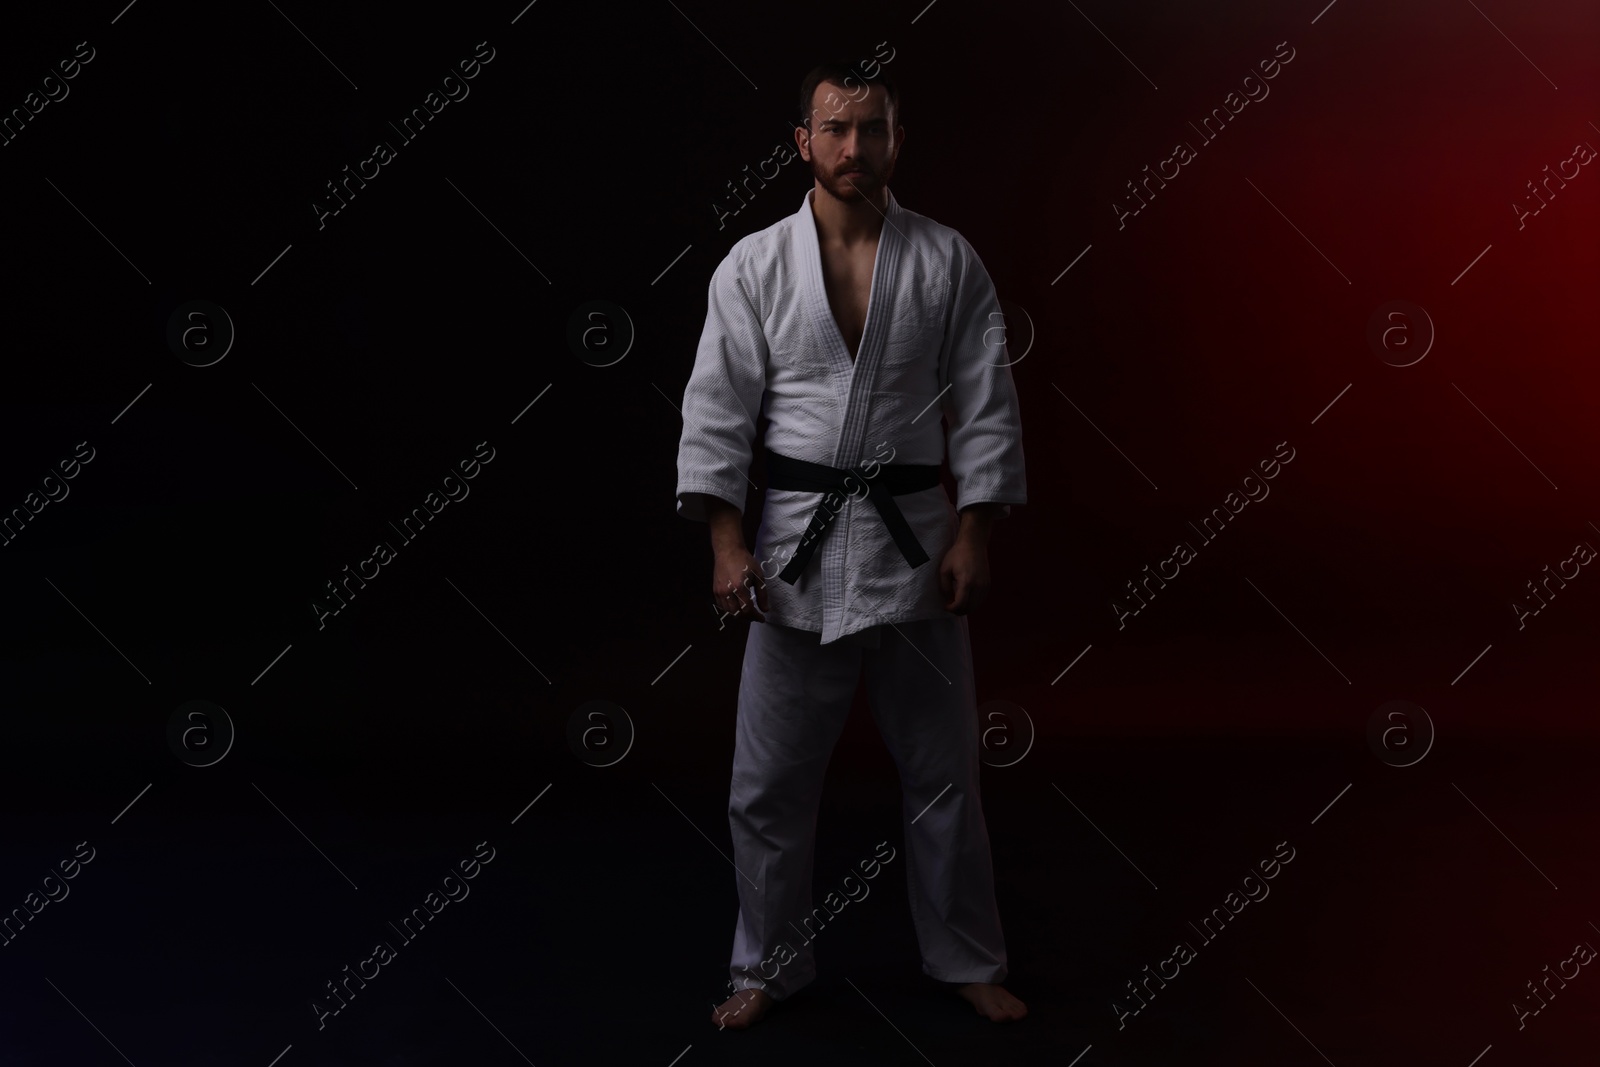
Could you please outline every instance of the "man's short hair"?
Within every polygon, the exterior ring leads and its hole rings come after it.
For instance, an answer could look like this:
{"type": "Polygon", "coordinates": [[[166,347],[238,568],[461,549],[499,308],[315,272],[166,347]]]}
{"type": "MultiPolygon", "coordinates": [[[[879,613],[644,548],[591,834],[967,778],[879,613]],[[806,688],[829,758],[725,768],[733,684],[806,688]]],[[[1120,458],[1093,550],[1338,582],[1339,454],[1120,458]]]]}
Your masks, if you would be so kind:
{"type": "Polygon", "coordinates": [[[841,61],[820,64],[810,71],[801,83],[799,103],[801,125],[810,130],[814,95],[818,86],[825,83],[836,84],[853,97],[857,92],[856,86],[876,86],[887,93],[892,125],[899,125],[900,113],[900,102],[898,88],[888,74],[880,68],[876,77],[868,78],[858,72],[849,64],[841,61]]]}

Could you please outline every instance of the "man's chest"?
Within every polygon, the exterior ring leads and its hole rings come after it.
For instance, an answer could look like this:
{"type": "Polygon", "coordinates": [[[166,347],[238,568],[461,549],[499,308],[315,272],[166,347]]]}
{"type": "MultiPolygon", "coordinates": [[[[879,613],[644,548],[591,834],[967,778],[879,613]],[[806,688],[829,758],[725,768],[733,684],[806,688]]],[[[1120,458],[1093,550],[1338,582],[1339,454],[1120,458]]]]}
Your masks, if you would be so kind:
{"type": "Polygon", "coordinates": [[[862,368],[869,372],[867,389],[873,393],[892,392],[923,397],[915,406],[920,410],[942,387],[938,379],[944,336],[949,321],[951,265],[931,251],[910,254],[898,255],[894,247],[841,250],[818,248],[815,259],[802,255],[774,258],[764,275],[750,283],[749,290],[760,295],[756,307],[766,348],[766,385],[776,401],[844,402],[862,368]]]}
{"type": "Polygon", "coordinates": [[[878,244],[876,240],[855,248],[825,247],[819,250],[824,286],[831,313],[852,360],[857,356],[871,300],[873,276],[878,244]]]}

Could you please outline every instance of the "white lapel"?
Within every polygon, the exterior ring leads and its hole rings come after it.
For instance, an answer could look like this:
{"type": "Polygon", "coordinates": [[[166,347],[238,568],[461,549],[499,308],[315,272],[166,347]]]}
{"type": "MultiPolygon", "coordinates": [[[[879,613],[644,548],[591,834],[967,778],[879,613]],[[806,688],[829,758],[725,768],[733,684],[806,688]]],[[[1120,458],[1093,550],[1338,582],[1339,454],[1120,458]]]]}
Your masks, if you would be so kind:
{"type": "Polygon", "coordinates": [[[888,194],[888,205],[875,256],[867,314],[857,355],[853,362],[827,298],[815,218],[810,206],[814,189],[804,196],[798,222],[798,244],[802,258],[800,278],[814,333],[832,369],[835,389],[842,403],[843,420],[833,466],[849,467],[863,451],[870,397],[889,326],[899,266],[903,257],[902,211],[891,190],[888,194]]]}

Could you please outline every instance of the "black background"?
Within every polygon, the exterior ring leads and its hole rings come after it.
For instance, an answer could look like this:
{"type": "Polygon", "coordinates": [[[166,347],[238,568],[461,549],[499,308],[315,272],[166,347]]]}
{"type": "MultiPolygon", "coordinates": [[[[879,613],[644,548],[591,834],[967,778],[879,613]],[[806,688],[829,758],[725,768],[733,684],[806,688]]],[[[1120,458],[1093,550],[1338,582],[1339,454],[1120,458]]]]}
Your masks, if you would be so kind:
{"type": "MultiPolygon", "coordinates": [[[[14,108],[83,40],[96,56],[0,153],[9,258],[0,505],[9,515],[82,440],[95,458],[0,551],[6,732],[0,909],[17,907],[85,840],[96,857],[0,951],[0,1061],[21,1064],[997,1063],[1589,1063],[1599,1017],[1587,969],[1520,1030],[1510,1003],[1595,928],[1592,578],[1578,577],[1521,630],[1510,602],[1594,528],[1595,186],[1587,167],[1521,230],[1508,204],[1594,131],[1596,15],[1580,6],[1371,5],[1027,6],[456,5],[432,9],[139,3],[7,13],[0,106],[14,108]],[[1027,310],[1035,342],[1013,370],[1023,409],[1030,500],[994,533],[994,594],[972,620],[981,710],[1022,707],[1039,735],[1021,762],[985,768],[984,789],[1012,975],[1030,1018],[1000,1028],[922,981],[898,864],[818,942],[819,982],[748,1033],[715,1030],[736,906],[725,818],[742,634],[707,610],[707,532],[672,513],[681,404],[713,270],[735,240],[797,210],[810,180],[798,159],[718,228],[725,186],[789,139],[800,77],[823,57],[869,58],[883,41],[905,98],[896,197],[970,239],[1009,306],[1027,310]],[[1262,500],[1122,630],[1109,604],[1283,440],[1298,451],[1262,500]],[[1263,899],[1121,1030],[1112,1001],[1283,840],[1298,851],[1263,899]],[[321,1031],[308,1005],[482,841],[496,850],[481,876],[321,1031]],[[1110,204],[1285,39],[1297,50],[1257,102],[1124,227],[1110,204]],[[1428,308],[1439,343],[1420,364],[1391,367],[1364,340],[1373,309],[1401,298],[1428,308]],[[190,367],[166,343],[173,312],[193,299],[225,307],[237,337],[220,363],[190,367]],[[594,299],[624,307],[637,335],[624,360],[592,367],[566,341],[575,308],[594,299]],[[236,734],[223,760],[194,768],[168,747],[168,721],[190,699],[223,706],[236,734]],[[567,743],[572,717],[594,699],[625,708],[636,736],[620,763],[588,767],[567,743]],[[1372,717],[1392,699],[1427,708],[1435,745],[1414,765],[1367,740],[1372,717]],[[389,529],[485,440],[496,455],[412,545],[389,529]],[[495,57],[411,144],[389,129],[482,41],[495,57]],[[399,556],[320,629],[311,603],[385,539],[399,556]],[[320,229],[312,203],[385,139],[397,157],[320,229]]],[[[820,886],[901,832],[895,770],[860,706],[830,767],[815,865],[820,886]]]]}

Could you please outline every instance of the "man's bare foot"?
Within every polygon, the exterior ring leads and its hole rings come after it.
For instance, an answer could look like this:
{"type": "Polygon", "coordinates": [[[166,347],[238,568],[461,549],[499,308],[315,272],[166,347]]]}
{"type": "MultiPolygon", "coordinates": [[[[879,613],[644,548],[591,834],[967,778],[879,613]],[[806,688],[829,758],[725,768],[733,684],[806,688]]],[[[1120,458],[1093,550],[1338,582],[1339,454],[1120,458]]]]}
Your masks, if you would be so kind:
{"type": "Polygon", "coordinates": [[[973,1004],[977,1012],[996,1022],[1019,1020],[1027,1015],[1026,1005],[999,984],[974,982],[959,986],[956,991],[959,995],[973,1004]]]}
{"type": "Polygon", "coordinates": [[[759,989],[750,988],[740,990],[713,1011],[712,1022],[720,1029],[728,1028],[737,1029],[748,1028],[761,1019],[774,1002],[770,995],[759,989]]]}

